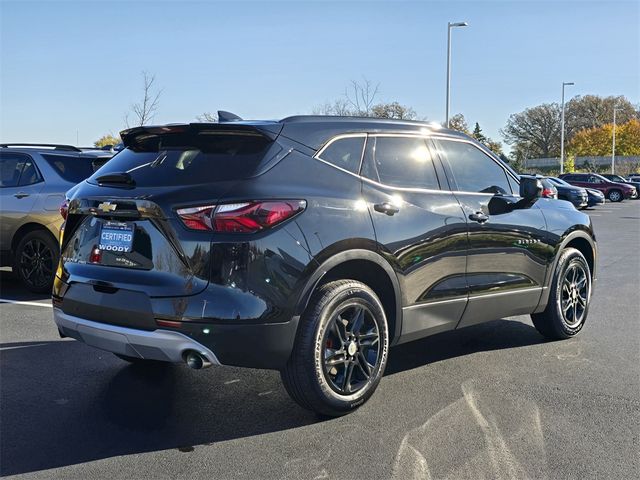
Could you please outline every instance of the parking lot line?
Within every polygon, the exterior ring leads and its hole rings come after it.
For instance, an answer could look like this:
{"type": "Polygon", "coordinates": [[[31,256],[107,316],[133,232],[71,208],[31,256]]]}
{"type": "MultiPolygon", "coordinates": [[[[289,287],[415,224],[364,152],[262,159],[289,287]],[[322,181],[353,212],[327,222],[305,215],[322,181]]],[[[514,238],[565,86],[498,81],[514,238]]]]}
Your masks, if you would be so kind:
{"type": "Polygon", "coordinates": [[[5,303],[21,305],[36,306],[49,308],[53,308],[51,303],[43,303],[32,301],[21,301],[8,299],[4,299],[0,298],[0,303],[5,303]]]}
{"type": "Polygon", "coordinates": [[[0,351],[25,348],[42,346],[47,345],[46,343],[42,343],[40,344],[26,345],[16,346],[4,347],[0,347],[0,351]]]}

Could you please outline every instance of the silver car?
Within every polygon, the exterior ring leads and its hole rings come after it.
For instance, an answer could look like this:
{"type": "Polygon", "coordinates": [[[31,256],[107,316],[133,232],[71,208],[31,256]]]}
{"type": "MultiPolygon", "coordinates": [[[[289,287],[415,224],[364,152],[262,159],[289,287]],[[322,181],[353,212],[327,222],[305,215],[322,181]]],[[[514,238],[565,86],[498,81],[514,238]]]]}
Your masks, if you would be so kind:
{"type": "Polygon", "coordinates": [[[89,176],[112,156],[114,152],[97,150],[85,151],[72,146],[58,145],[0,144],[0,260],[2,266],[11,266],[14,273],[27,288],[34,292],[46,292],[51,289],[59,254],[58,235],[63,219],[60,213],[61,206],[65,200],[66,191],[89,176]]]}

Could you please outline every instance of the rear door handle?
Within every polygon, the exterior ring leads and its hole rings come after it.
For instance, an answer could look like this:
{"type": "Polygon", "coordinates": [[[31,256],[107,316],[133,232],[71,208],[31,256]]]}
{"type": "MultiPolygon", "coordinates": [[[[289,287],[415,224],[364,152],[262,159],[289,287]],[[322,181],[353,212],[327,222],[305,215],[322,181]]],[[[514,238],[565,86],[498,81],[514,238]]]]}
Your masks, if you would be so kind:
{"type": "Polygon", "coordinates": [[[382,202],[384,203],[374,204],[374,208],[376,212],[384,213],[390,216],[394,215],[394,214],[399,212],[399,208],[395,206],[388,202],[382,202]]]}
{"type": "Polygon", "coordinates": [[[23,192],[17,192],[19,193],[15,193],[14,196],[15,197],[19,199],[26,197],[27,197],[31,194],[23,192]]]}
{"type": "Polygon", "coordinates": [[[479,223],[484,223],[488,221],[489,220],[489,216],[484,214],[483,212],[476,212],[474,213],[469,215],[469,219],[475,221],[479,223]]]}

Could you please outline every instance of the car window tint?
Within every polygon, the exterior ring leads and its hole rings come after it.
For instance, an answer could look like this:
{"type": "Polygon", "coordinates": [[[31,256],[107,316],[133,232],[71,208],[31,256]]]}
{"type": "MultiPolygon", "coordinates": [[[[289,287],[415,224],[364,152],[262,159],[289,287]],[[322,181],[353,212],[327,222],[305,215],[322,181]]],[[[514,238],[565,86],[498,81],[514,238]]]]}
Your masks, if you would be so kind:
{"type": "Polygon", "coordinates": [[[21,186],[26,186],[30,185],[35,184],[41,181],[42,179],[32,159],[30,159],[25,162],[20,179],[19,184],[21,186]]]}
{"type": "Polygon", "coordinates": [[[265,163],[263,160],[271,158],[268,154],[273,142],[266,137],[252,132],[237,132],[233,133],[221,132],[204,132],[200,134],[187,133],[155,134],[132,140],[133,144],[116,155],[88,179],[89,183],[98,184],[98,178],[115,173],[127,172],[138,187],[145,186],[177,186],[203,184],[213,182],[245,179],[258,174],[265,163]]]}
{"type": "Polygon", "coordinates": [[[367,149],[369,154],[362,174],[366,177],[383,184],[396,187],[405,188],[440,189],[431,154],[424,139],[417,137],[389,137],[379,136],[372,138],[373,146],[367,149]]]}
{"type": "Polygon", "coordinates": [[[459,191],[473,192],[511,194],[512,192],[505,170],[486,154],[470,143],[444,140],[437,140],[438,152],[448,164],[459,191]]]}
{"type": "Polygon", "coordinates": [[[365,136],[359,137],[348,137],[336,139],[325,148],[318,157],[319,158],[336,166],[357,174],[360,167],[360,163],[364,146],[365,136]]]}
{"type": "Polygon", "coordinates": [[[99,166],[98,164],[94,163],[96,159],[86,157],[70,156],[51,154],[43,154],[42,156],[53,169],[65,180],[74,183],[79,183],[92,175],[99,166]]]}
{"type": "Polygon", "coordinates": [[[18,186],[21,174],[27,159],[27,157],[23,155],[7,154],[2,154],[0,157],[0,187],[13,187],[18,186]]]}

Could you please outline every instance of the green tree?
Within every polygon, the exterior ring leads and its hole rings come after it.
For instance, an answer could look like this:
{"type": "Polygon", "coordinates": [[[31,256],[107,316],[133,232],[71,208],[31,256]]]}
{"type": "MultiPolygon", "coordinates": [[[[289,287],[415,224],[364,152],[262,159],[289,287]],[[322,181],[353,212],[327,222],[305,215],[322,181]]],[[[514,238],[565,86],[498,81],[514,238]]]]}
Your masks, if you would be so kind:
{"type": "Polygon", "coordinates": [[[117,137],[112,134],[107,134],[105,135],[104,135],[94,142],[94,146],[97,147],[101,148],[107,146],[114,146],[121,142],[119,135],[118,137],[117,137]]]}
{"type": "Polygon", "coordinates": [[[567,173],[571,173],[575,172],[575,155],[569,154],[565,157],[564,166],[564,172],[567,173]]]}
{"type": "Polygon", "coordinates": [[[518,154],[526,158],[549,157],[559,156],[560,146],[560,107],[555,103],[549,103],[526,109],[522,112],[510,115],[506,125],[501,131],[506,143],[512,145],[518,154]]]}
{"type": "Polygon", "coordinates": [[[471,135],[474,138],[480,142],[484,144],[487,142],[487,138],[482,132],[482,130],[478,122],[476,122],[475,125],[474,129],[471,135]]]}

